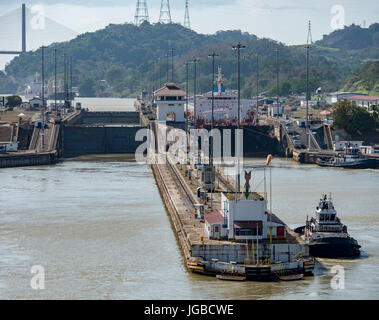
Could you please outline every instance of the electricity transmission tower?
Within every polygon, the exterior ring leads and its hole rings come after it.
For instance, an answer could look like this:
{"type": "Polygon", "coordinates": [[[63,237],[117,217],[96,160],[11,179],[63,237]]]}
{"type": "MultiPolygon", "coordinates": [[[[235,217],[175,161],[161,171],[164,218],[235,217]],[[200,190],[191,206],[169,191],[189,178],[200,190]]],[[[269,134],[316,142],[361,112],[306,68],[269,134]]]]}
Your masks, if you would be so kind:
{"type": "Polygon", "coordinates": [[[188,0],[186,0],[185,7],[184,25],[184,27],[190,29],[190,22],[189,13],[188,4],[188,0]]]}
{"type": "Polygon", "coordinates": [[[171,17],[170,10],[169,0],[161,0],[161,5],[160,12],[159,23],[172,23],[171,17]]]}
{"type": "Polygon", "coordinates": [[[149,18],[147,6],[147,0],[137,0],[135,15],[135,19],[134,21],[135,25],[139,26],[140,25],[145,21],[149,22],[149,18]]]}

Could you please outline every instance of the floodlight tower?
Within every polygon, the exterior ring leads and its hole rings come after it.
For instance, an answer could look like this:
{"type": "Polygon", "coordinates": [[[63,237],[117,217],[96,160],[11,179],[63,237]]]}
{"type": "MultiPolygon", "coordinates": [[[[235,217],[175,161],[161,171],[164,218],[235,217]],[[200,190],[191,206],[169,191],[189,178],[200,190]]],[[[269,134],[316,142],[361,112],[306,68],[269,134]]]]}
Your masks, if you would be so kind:
{"type": "Polygon", "coordinates": [[[160,12],[159,23],[172,23],[170,9],[169,0],[161,0],[161,5],[160,12]]]}
{"type": "Polygon", "coordinates": [[[147,6],[147,0],[137,0],[135,15],[135,19],[134,21],[135,25],[139,26],[140,25],[145,21],[149,22],[149,18],[147,6]]]}

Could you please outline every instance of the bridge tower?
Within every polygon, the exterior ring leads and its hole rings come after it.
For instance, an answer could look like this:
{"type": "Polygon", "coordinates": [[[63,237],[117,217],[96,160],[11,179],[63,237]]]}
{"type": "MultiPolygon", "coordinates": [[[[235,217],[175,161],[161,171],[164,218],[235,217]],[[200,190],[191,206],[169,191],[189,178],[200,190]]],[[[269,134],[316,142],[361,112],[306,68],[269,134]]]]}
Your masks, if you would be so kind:
{"type": "Polygon", "coordinates": [[[170,10],[169,0],[161,0],[161,5],[160,12],[159,23],[172,23],[171,17],[170,10]]]}
{"type": "Polygon", "coordinates": [[[149,18],[147,4],[147,0],[137,0],[135,15],[134,20],[135,25],[139,26],[140,25],[145,21],[149,22],[149,18]]]}
{"type": "Polygon", "coordinates": [[[189,15],[188,0],[186,0],[185,7],[184,25],[184,27],[190,29],[190,20],[189,15]]]}

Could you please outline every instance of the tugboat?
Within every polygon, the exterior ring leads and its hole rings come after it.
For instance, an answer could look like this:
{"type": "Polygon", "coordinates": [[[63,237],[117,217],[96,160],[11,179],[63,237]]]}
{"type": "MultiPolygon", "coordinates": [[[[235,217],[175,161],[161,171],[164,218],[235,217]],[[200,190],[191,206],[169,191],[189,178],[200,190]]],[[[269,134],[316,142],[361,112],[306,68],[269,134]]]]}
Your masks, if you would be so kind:
{"type": "Polygon", "coordinates": [[[345,147],[345,151],[336,155],[328,161],[320,158],[317,159],[316,162],[319,166],[334,167],[348,168],[357,169],[377,168],[377,163],[376,159],[370,159],[365,157],[361,154],[360,149],[357,145],[350,145],[345,147]]]}
{"type": "Polygon", "coordinates": [[[306,225],[295,229],[294,231],[300,235],[306,242],[309,246],[310,254],[315,257],[336,258],[349,257],[355,257],[360,256],[360,246],[356,240],[347,233],[347,226],[341,223],[333,204],[331,196],[330,194],[328,199],[326,194],[324,194],[316,208],[316,218],[311,217],[309,220],[307,216],[306,225]]]}

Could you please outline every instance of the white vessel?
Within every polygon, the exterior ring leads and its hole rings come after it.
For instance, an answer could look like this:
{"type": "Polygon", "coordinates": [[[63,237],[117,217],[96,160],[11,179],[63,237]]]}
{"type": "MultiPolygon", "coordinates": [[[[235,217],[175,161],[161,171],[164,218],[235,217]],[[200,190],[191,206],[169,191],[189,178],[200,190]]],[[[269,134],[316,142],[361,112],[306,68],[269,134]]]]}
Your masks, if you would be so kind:
{"type": "MultiPolygon", "coordinates": [[[[238,117],[238,96],[236,91],[230,90],[226,90],[221,72],[221,68],[218,68],[218,75],[216,84],[213,89],[214,99],[214,106],[213,117],[215,126],[233,126],[237,125],[238,117]]],[[[196,109],[197,127],[200,127],[210,125],[212,117],[212,91],[210,91],[201,96],[196,96],[196,109]]],[[[255,125],[254,101],[247,99],[240,99],[240,121],[242,125],[255,125]]]]}

